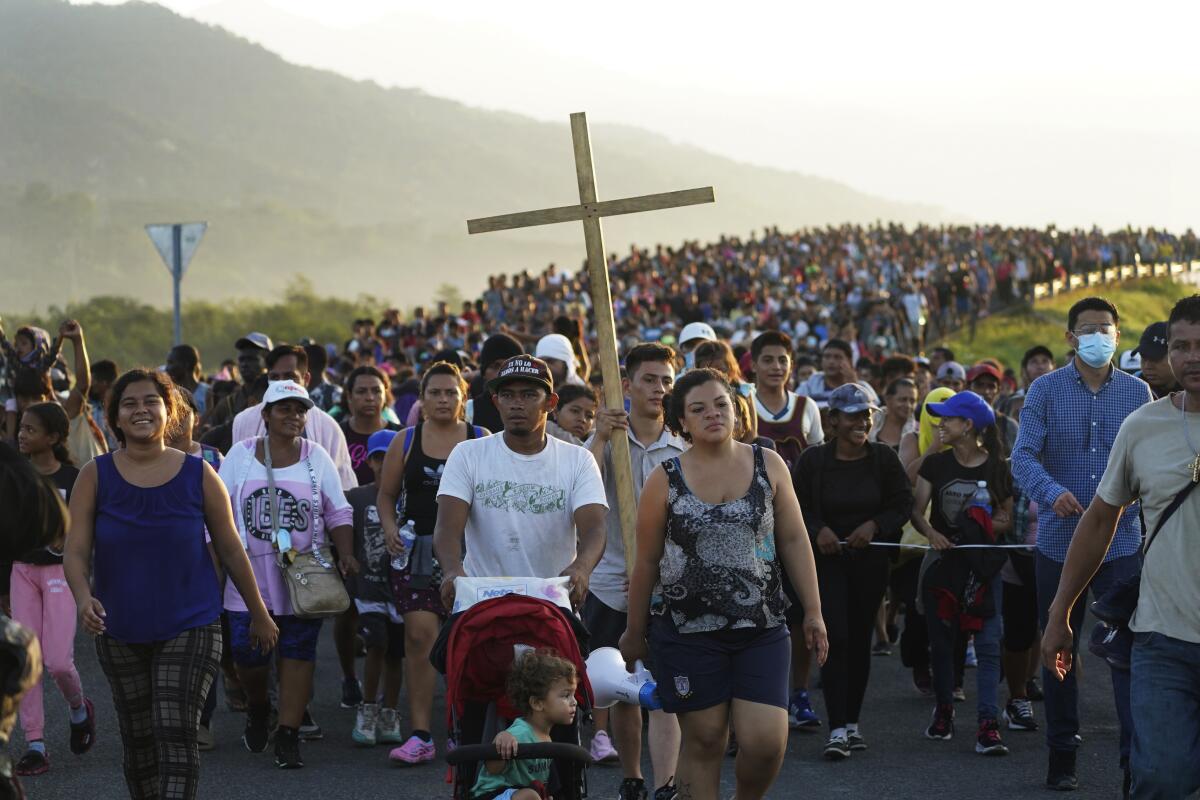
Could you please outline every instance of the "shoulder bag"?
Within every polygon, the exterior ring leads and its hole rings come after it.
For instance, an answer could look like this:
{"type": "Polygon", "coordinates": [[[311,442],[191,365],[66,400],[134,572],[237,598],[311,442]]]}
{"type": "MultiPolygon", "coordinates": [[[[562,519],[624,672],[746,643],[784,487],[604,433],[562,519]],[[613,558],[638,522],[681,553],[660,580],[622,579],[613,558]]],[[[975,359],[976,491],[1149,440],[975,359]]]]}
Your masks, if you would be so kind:
{"type": "Polygon", "coordinates": [[[309,474],[312,493],[310,521],[314,534],[309,552],[300,553],[291,548],[280,552],[277,534],[280,530],[280,514],[268,441],[263,438],[264,458],[268,480],[268,504],[272,527],[272,538],[276,546],[276,562],[282,574],[294,615],[303,619],[315,619],[336,616],[350,608],[350,598],[340,573],[332,557],[332,550],[326,541],[318,544],[315,536],[316,520],[322,509],[320,490],[310,458],[306,454],[304,462],[309,474]]]}

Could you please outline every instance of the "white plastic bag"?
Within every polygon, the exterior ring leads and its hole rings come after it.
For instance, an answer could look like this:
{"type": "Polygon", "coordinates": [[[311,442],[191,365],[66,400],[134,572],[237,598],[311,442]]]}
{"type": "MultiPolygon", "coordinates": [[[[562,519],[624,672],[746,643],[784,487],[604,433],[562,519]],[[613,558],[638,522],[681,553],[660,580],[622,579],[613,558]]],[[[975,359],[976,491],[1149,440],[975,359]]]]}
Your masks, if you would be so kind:
{"type": "Polygon", "coordinates": [[[484,578],[458,577],[455,581],[455,600],[452,613],[456,614],[469,608],[482,601],[509,594],[525,595],[547,600],[569,611],[571,607],[569,595],[570,586],[568,577],[557,577],[548,579],[525,577],[494,577],[484,578]]]}

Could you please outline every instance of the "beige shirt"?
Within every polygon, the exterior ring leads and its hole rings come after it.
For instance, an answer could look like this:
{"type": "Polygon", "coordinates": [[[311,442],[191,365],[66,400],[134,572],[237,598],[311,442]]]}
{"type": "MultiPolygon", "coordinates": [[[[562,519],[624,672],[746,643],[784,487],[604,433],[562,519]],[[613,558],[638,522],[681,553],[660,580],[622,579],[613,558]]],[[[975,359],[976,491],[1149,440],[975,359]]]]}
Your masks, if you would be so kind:
{"type": "MultiPolygon", "coordinates": [[[[610,608],[622,612],[628,609],[626,579],[625,548],[621,529],[611,445],[611,441],[605,446],[604,486],[610,511],[607,516],[607,544],[601,560],[590,578],[589,591],[610,608]]],[[[633,435],[629,436],[631,466],[636,500],[640,500],[642,489],[648,477],[662,462],[679,455],[688,448],[687,442],[664,427],[658,440],[645,447],[633,435]]]]}
{"type": "MultiPolygon", "coordinates": [[[[1124,506],[1140,498],[1148,536],[1156,527],[1159,516],[1191,478],[1191,464],[1196,455],[1187,442],[1180,410],[1167,397],[1140,407],[1126,418],[1113,444],[1107,467],[1096,495],[1109,505],[1124,506]]],[[[1141,575],[1140,599],[1130,627],[1135,632],[1155,632],[1187,642],[1200,644],[1200,490],[1191,494],[1163,525],[1147,554],[1141,575]]],[[[1200,411],[1186,415],[1191,441],[1200,447],[1200,411]]]]}

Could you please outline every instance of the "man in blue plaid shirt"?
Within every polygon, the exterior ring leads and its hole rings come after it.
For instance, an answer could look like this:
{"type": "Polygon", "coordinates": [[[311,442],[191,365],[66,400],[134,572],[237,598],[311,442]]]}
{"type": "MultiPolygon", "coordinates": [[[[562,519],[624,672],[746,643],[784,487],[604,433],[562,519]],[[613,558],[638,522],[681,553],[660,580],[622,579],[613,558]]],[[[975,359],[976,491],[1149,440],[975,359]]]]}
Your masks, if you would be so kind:
{"type": "MultiPolygon", "coordinates": [[[[1091,502],[1105,470],[1114,439],[1127,416],[1153,399],[1148,384],[1116,369],[1111,362],[1119,337],[1118,309],[1101,297],[1081,299],[1069,311],[1066,338],[1076,355],[1065,367],[1038,378],[1029,388],[1020,420],[1020,430],[1012,458],[1012,471],[1017,482],[1039,506],[1036,564],[1040,624],[1045,627],[1075,528],[1086,506],[1091,502]]],[[[1075,761],[1079,724],[1077,683],[1072,672],[1061,681],[1044,669],[1043,673],[1049,754],[1048,787],[1063,790],[1077,787],[1075,761]]],[[[1101,596],[1111,585],[1139,571],[1142,531],[1136,504],[1122,514],[1113,543],[1090,585],[1094,596],[1101,596]]],[[[1132,729],[1129,702],[1129,672],[1113,670],[1112,677],[1115,702],[1121,726],[1121,763],[1127,769],[1132,729]]],[[[1086,604],[1077,603],[1070,619],[1076,652],[1086,604]]]]}

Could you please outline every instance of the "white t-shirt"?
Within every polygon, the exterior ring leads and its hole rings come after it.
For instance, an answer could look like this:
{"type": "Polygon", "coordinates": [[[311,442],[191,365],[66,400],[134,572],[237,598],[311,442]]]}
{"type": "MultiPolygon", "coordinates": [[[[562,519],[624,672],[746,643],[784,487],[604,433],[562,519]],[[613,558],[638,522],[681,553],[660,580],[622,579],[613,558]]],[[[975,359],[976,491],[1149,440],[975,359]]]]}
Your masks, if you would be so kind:
{"type": "Polygon", "coordinates": [[[452,450],[444,469],[437,497],[450,496],[470,504],[465,531],[465,573],[471,577],[556,577],[575,559],[577,538],[573,514],[581,507],[593,504],[608,507],[599,469],[590,451],[548,436],[543,450],[535,455],[518,454],[507,447],[502,434],[462,442],[452,450]]]}

